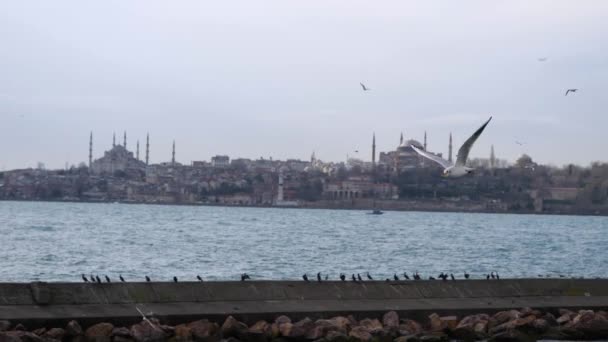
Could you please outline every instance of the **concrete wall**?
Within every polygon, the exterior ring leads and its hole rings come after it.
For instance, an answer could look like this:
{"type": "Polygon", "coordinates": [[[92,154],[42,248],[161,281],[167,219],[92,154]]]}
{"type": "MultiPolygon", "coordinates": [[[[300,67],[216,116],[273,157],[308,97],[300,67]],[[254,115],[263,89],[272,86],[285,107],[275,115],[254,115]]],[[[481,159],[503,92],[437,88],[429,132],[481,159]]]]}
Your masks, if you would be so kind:
{"type": "Polygon", "coordinates": [[[36,326],[63,323],[75,318],[85,325],[101,321],[119,322],[124,324],[142,319],[136,307],[146,313],[153,312],[155,316],[169,323],[205,318],[223,320],[226,315],[231,314],[242,320],[272,319],[280,314],[287,314],[294,318],[305,317],[328,317],[340,314],[354,314],[358,316],[375,317],[391,309],[413,317],[425,315],[431,312],[462,314],[470,312],[488,312],[511,308],[531,307],[548,309],[564,307],[573,308],[608,308],[608,280],[533,279],[490,281],[485,280],[384,282],[379,281],[358,283],[348,282],[300,282],[284,281],[141,283],[108,283],[98,284],[76,283],[60,283],[0,284],[0,318],[36,326]]]}

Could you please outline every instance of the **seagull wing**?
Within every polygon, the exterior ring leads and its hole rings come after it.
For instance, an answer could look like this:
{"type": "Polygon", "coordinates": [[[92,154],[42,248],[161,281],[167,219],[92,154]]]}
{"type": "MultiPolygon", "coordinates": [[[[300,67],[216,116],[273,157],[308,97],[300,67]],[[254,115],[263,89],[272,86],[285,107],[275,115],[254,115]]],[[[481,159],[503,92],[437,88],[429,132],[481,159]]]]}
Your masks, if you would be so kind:
{"type": "Polygon", "coordinates": [[[570,91],[570,89],[568,89],[565,94],[566,97],[570,91]]]}
{"type": "Polygon", "coordinates": [[[366,86],[362,83],[360,83],[361,86],[364,91],[368,90],[367,89],[366,86]]]}
{"type": "Polygon", "coordinates": [[[491,116],[472,136],[468,138],[465,142],[460,148],[458,152],[456,161],[455,165],[460,166],[465,166],[470,150],[475,142],[482,133],[492,118],[491,116]]]}
{"type": "Polygon", "coordinates": [[[440,157],[419,149],[413,145],[410,146],[419,154],[424,157],[437,163],[443,167],[443,168],[447,168],[453,165],[452,164],[451,162],[440,157]]]}

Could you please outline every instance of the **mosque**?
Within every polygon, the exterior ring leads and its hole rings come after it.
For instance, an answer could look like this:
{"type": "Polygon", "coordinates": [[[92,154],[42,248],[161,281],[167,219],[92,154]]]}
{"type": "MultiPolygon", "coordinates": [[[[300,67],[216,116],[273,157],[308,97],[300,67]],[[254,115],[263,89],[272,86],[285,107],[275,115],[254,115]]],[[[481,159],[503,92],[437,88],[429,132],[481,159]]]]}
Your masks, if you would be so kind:
{"type": "MultiPolygon", "coordinates": [[[[436,163],[430,162],[416,152],[412,147],[413,146],[422,150],[427,151],[427,135],[425,131],[424,138],[424,143],[422,144],[418,141],[414,139],[404,140],[403,132],[401,133],[399,145],[397,146],[395,150],[387,152],[380,152],[378,164],[383,166],[393,172],[399,172],[411,169],[432,167],[434,168],[439,166],[436,163]]],[[[375,165],[375,136],[374,134],[372,145],[372,161],[375,165]]],[[[450,133],[449,154],[449,160],[452,161],[452,138],[450,133]]],[[[440,157],[442,157],[442,153],[437,153],[429,152],[440,157]]]]}
{"type": "MultiPolygon", "coordinates": [[[[145,171],[147,166],[149,165],[149,157],[150,153],[149,146],[149,134],[147,135],[146,140],[145,161],[140,160],[139,140],[136,144],[136,151],[135,155],[127,149],[127,137],[126,132],[124,133],[123,144],[116,144],[116,137],[114,133],[112,147],[109,151],[105,151],[104,155],[100,159],[93,160],[93,135],[91,131],[89,146],[89,167],[92,173],[97,174],[109,173],[112,174],[117,171],[121,171],[125,172],[132,171],[145,171]]],[[[175,141],[173,144],[172,164],[175,164],[175,141]]]]}

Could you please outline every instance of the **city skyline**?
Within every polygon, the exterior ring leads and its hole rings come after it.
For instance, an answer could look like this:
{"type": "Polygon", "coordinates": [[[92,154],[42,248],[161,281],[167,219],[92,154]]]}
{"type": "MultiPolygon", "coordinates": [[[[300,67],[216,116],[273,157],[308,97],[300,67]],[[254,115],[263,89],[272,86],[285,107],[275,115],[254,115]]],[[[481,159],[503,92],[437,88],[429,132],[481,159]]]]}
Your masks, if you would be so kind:
{"type": "Polygon", "coordinates": [[[132,151],[138,138],[142,155],[146,131],[151,133],[151,163],[171,161],[172,141],[176,139],[178,161],[206,160],[217,154],[256,159],[261,157],[308,159],[313,150],[324,161],[342,161],[349,153],[367,161],[371,153],[371,134],[376,133],[377,152],[395,149],[402,130],[408,139],[422,140],[426,130],[429,150],[446,154],[449,133],[453,133],[455,150],[491,114],[494,118],[471,152],[471,157],[487,158],[492,144],[498,157],[512,162],[525,152],[540,163],[560,166],[571,163],[585,166],[594,161],[606,161],[602,147],[608,117],[603,113],[608,101],[603,94],[608,76],[608,56],[603,44],[607,29],[608,3],[600,1],[574,3],[567,1],[518,1],[496,4],[479,1],[445,4],[388,1],[378,4],[361,1],[328,3],[317,1],[290,5],[278,1],[238,2],[237,6],[220,3],[206,4],[190,1],[170,6],[156,1],[126,3],[118,1],[90,4],[64,0],[50,4],[0,3],[0,38],[7,53],[0,56],[0,118],[2,126],[0,168],[8,170],[44,163],[50,169],[87,161],[86,143],[91,129],[96,135],[94,153],[98,157],[111,142],[111,132],[127,130],[132,151]],[[579,88],[578,92],[564,96],[568,88],[579,88]],[[363,92],[360,82],[372,90],[363,92]]]}

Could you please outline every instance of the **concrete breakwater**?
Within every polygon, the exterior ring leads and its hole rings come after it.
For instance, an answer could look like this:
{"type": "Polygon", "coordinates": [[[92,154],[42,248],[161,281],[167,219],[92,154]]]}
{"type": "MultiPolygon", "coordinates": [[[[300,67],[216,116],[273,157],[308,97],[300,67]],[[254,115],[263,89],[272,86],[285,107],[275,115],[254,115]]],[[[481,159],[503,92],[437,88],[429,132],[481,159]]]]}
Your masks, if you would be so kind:
{"type": "Polygon", "coordinates": [[[418,281],[319,282],[287,281],[202,282],[101,283],[0,283],[0,320],[26,323],[30,326],[42,326],[50,324],[65,324],[74,318],[85,326],[103,321],[124,324],[140,322],[141,315],[136,308],[144,312],[150,312],[168,324],[172,324],[204,318],[220,321],[231,315],[247,323],[252,323],[260,319],[270,320],[284,313],[294,319],[309,317],[314,319],[349,314],[359,317],[376,317],[392,310],[414,318],[423,318],[434,312],[444,315],[490,312],[526,307],[542,309],[570,308],[568,309],[608,309],[608,279],[503,279],[497,280],[418,281]]]}

